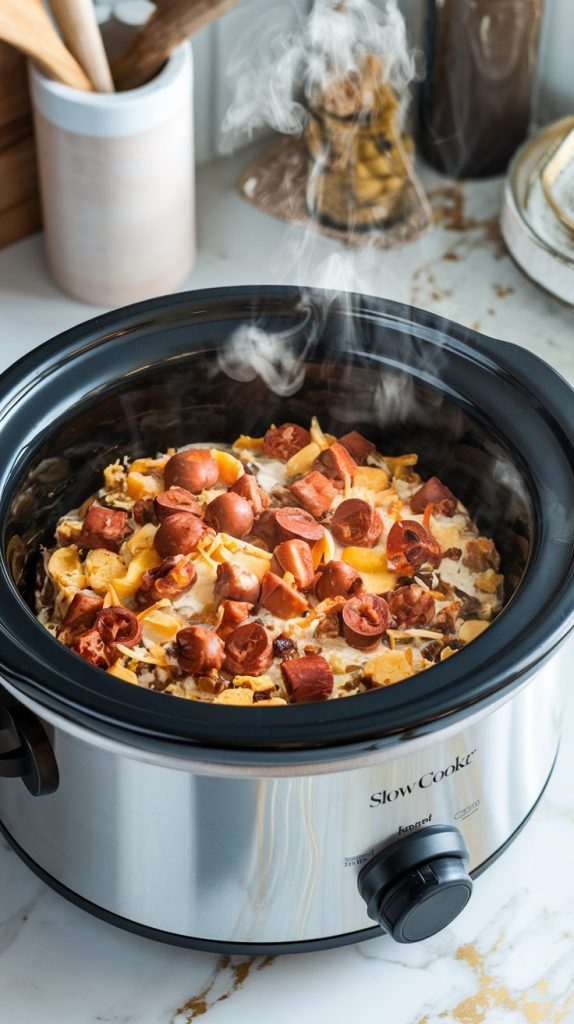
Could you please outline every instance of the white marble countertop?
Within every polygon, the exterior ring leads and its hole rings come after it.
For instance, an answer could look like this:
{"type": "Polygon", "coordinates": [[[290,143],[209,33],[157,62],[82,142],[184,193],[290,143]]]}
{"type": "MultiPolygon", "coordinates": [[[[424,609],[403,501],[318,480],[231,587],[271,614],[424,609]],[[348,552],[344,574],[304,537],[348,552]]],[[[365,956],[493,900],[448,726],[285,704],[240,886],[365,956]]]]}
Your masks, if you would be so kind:
{"type": "MultiPolygon", "coordinates": [[[[384,938],[329,952],[263,959],[217,956],[167,947],[123,933],[86,915],[46,888],[0,840],[0,1024],[112,1024],[186,1024],[206,1016],[211,1024],[316,1022],[340,1024],[573,1024],[574,1008],[574,692],[570,691],[561,753],[552,779],[535,815],[505,854],[477,881],[469,908],[444,932],[423,944],[403,948],[384,938]]],[[[198,181],[199,259],[186,287],[268,282],[347,285],[428,308],[493,336],[517,342],[540,354],[574,384],[574,314],[534,288],[506,256],[496,226],[501,184],[492,182],[457,187],[429,179],[439,225],[416,243],[398,252],[357,253],[352,277],[343,250],[324,238],[300,248],[302,233],[260,213],[236,197],[234,182],[248,158],[244,155],[203,168],[198,181]]],[[[64,297],[50,282],[43,265],[41,237],[34,237],[0,252],[0,368],[56,333],[95,314],[97,310],[64,297]]]]}

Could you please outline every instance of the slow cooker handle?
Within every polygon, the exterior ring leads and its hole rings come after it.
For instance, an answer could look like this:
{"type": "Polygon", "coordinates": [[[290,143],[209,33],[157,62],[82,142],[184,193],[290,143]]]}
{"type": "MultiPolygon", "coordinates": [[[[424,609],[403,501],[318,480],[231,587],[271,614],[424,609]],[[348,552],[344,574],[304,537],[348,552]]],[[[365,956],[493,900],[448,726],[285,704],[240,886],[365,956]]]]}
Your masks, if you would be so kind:
{"type": "Polygon", "coordinates": [[[6,708],[0,708],[0,731],[8,730],[16,739],[19,744],[14,750],[0,754],[0,778],[21,778],[32,796],[42,796],[55,792],[59,784],[59,773],[53,750],[48,737],[41,723],[30,710],[20,704],[14,704],[6,708]]]}

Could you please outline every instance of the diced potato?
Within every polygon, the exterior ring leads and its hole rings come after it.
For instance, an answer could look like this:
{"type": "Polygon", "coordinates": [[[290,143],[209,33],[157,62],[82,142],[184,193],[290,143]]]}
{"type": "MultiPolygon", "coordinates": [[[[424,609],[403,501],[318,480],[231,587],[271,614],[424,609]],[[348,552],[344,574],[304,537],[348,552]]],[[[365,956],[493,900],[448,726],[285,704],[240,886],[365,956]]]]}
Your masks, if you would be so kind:
{"type": "Polygon", "coordinates": [[[121,490],[126,479],[126,472],[119,460],[114,463],[107,466],[104,470],[103,474],[105,487],[108,491],[121,490]]]}
{"type": "Polygon", "coordinates": [[[373,572],[386,570],[387,566],[386,555],[383,551],[357,546],[349,546],[344,548],[341,554],[341,559],[359,571],[366,571],[373,572]]]}
{"type": "Polygon", "coordinates": [[[455,527],[451,526],[438,526],[433,518],[430,528],[432,534],[438,542],[443,551],[455,547],[461,548],[461,538],[459,530],[455,527]]]}
{"type": "Polygon", "coordinates": [[[381,595],[395,588],[398,575],[384,570],[379,572],[361,572],[361,576],[364,586],[366,593],[381,595]]]}
{"type": "Polygon", "coordinates": [[[313,441],[294,454],[287,462],[286,466],[287,476],[292,477],[309,472],[312,468],[316,459],[320,454],[321,450],[318,444],[313,441]]]}
{"type": "Polygon", "coordinates": [[[132,499],[137,500],[155,496],[163,492],[164,488],[163,482],[159,477],[130,470],[127,476],[127,490],[129,495],[132,499]]]}
{"type": "Polygon", "coordinates": [[[108,585],[112,580],[121,579],[126,573],[126,566],[119,555],[106,549],[96,549],[88,551],[85,563],[85,569],[90,587],[97,593],[101,595],[106,593],[108,585]]]}
{"type": "Polygon", "coordinates": [[[335,558],[336,551],[334,542],[330,533],[325,530],[322,537],[312,546],[311,551],[313,561],[313,565],[316,570],[322,561],[326,563],[335,558]]]}
{"type": "Polygon", "coordinates": [[[242,551],[238,551],[233,554],[231,561],[242,568],[254,573],[258,578],[260,582],[269,570],[269,559],[262,559],[242,551]]]}
{"type": "Polygon", "coordinates": [[[387,650],[382,653],[371,658],[364,664],[364,675],[371,679],[376,685],[383,686],[391,685],[415,674],[417,669],[407,655],[410,651],[392,650],[387,650]]]}
{"type": "Polygon", "coordinates": [[[69,546],[56,549],[51,556],[48,565],[48,572],[60,587],[74,587],[78,589],[84,589],[88,582],[76,545],[69,546]]]}
{"type": "Polygon", "coordinates": [[[241,434],[232,444],[233,449],[241,450],[245,449],[250,450],[260,451],[263,449],[264,441],[264,437],[251,437],[251,436],[241,434]]]}
{"type": "Polygon", "coordinates": [[[372,491],[383,491],[387,489],[389,484],[389,478],[385,471],[381,468],[368,466],[362,466],[356,471],[353,477],[353,487],[361,488],[365,488],[372,491]]]}
{"type": "Polygon", "coordinates": [[[458,632],[459,639],[464,642],[467,643],[473,640],[481,634],[488,627],[489,623],[482,620],[471,620],[473,619],[463,622],[458,632]]]}
{"type": "Polygon", "coordinates": [[[135,460],[128,466],[128,472],[132,472],[144,474],[146,475],[155,472],[162,472],[169,459],[170,455],[165,455],[155,459],[147,457],[135,460]]]}
{"type": "Polygon", "coordinates": [[[487,571],[477,576],[475,582],[478,589],[486,593],[495,594],[499,586],[503,583],[504,579],[502,575],[498,574],[492,569],[488,569],[487,571]]]}
{"type": "Polygon", "coordinates": [[[275,697],[275,696],[257,702],[256,706],[258,707],[273,706],[286,705],[287,701],[280,697],[275,697]]]}
{"type": "Polygon", "coordinates": [[[142,624],[142,632],[143,638],[146,642],[159,644],[171,642],[175,637],[182,625],[182,620],[159,609],[155,608],[154,610],[147,610],[147,614],[143,613],[139,618],[142,624]]]}
{"type": "Polygon", "coordinates": [[[104,608],[113,607],[120,607],[122,603],[112,585],[108,583],[105,594],[103,606],[104,608]]]}
{"type": "Polygon", "coordinates": [[[233,679],[233,684],[238,687],[246,687],[255,692],[270,692],[274,690],[275,686],[271,677],[264,675],[257,677],[246,675],[236,675],[233,679]]]}
{"type": "Polygon", "coordinates": [[[63,545],[67,545],[77,540],[82,532],[83,525],[81,521],[64,519],[58,525],[56,529],[56,538],[59,544],[63,545]]]}
{"type": "Polygon", "coordinates": [[[415,453],[411,453],[400,456],[383,456],[385,462],[389,467],[392,473],[396,475],[397,469],[415,466],[418,462],[418,455],[415,453]]]}
{"type": "Polygon", "coordinates": [[[158,527],[151,523],[147,523],[136,530],[126,542],[126,546],[133,557],[140,551],[153,549],[154,540],[158,527]]]}
{"type": "Polygon", "coordinates": [[[214,697],[214,703],[230,705],[253,705],[253,691],[245,687],[231,688],[223,691],[214,697]]]}
{"type": "Polygon", "coordinates": [[[161,563],[161,559],[155,550],[151,549],[139,552],[134,558],[127,569],[125,576],[113,578],[112,583],[120,599],[124,599],[132,597],[140,586],[143,574],[147,571],[158,567],[161,563]]]}
{"type": "Polygon", "coordinates": [[[210,455],[217,461],[219,469],[219,480],[227,486],[233,485],[244,472],[242,463],[230,453],[216,449],[211,449],[210,455]]]}
{"type": "Polygon", "coordinates": [[[138,681],[136,673],[117,662],[107,669],[108,674],[112,675],[124,681],[137,685],[138,681]]]}

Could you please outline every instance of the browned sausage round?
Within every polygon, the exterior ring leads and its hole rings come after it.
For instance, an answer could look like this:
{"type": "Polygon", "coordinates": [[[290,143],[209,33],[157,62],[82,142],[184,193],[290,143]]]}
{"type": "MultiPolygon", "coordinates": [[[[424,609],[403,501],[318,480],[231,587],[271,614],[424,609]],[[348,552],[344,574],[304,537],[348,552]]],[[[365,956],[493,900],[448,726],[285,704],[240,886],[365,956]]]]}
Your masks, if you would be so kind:
{"type": "Polygon", "coordinates": [[[359,465],[365,465],[369,455],[373,455],[376,451],[376,446],[357,431],[353,430],[339,438],[339,442],[350,454],[359,465]]]}
{"type": "Polygon", "coordinates": [[[240,626],[231,633],[226,642],[226,654],[225,669],[232,674],[245,674],[257,676],[263,674],[269,667],[273,658],[272,641],[263,625],[255,622],[250,622],[240,626]]]}
{"type": "Polygon", "coordinates": [[[218,634],[225,639],[240,623],[245,621],[248,617],[253,605],[247,602],[225,599],[221,603],[222,617],[217,630],[218,634]]]}
{"type": "Polygon", "coordinates": [[[416,514],[422,514],[429,503],[433,504],[437,512],[441,513],[448,516],[452,516],[456,511],[458,503],[456,498],[449,488],[445,485],[436,476],[430,478],[422,487],[413,494],[410,500],[410,506],[412,511],[416,514]]]}
{"type": "Polygon", "coordinates": [[[346,448],[340,442],[336,442],[327,449],[322,452],[318,457],[316,461],[317,468],[320,468],[324,475],[337,482],[338,487],[342,487],[346,482],[351,480],[353,475],[357,469],[357,464],[355,460],[346,448]]]}
{"type": "Polygon", "coordinates": [[[308,430],[292,423],[285,423],[278,427],[268,428],[264,438],[264,452],[268,457],[286,462],[295,454],[311,442],[311,436],[308,430]]]}
{"type": "Polygon", "coordinates": [[[200,493],[203,489],[213,487],[219,479],[219,465],[208,450],[202,449],[190,449],[171,456],[164,469],[164,480],[166,487],[179,486],[188,490],[195,494],[200,493]]]}
{"type": "Polygon", "coordinates": [[[102,548],[117,552],[125,538],[131,532],[127,524],[127,511],[92,504],[87,513],[82,525],[82,530],[77,542],[78,546],[87,549],[102,548]]]}
{"type": "Polygon", "coordinates": [[[401,520],[392,526],[387,539],[387,561],[389,569],[403,575],[412,576],[414,572],[427,563],[435,567],[439,565],[442,555],[439,545],[430,532],[421,524],[413,520],[401,520]]]}
{"type": "Polygon", "coordinates": [[[254,516],[259,516],[264,509],[268,508],[270,501],[269,497],[259,485],[254,475],[245,473],[230,487],[231,492],[235,493],[249,502],[254,516]]]}
{"type": "Polygon", "coordinates": [[[363,547],[373,547],[377,542],[383,530],[383,524],[377,511],[367,502],[360,499],[347,499],[340,504],[335,511],[331,523],[331,531],[336,540],[344,546],[355,545],[363,547]]]}
{"type": "Polygon", "coordinates": [[[173,599],[180,596],[194,584],[197,577],[197,571],[193,562],[183,556],[172,556],[164,560],[158,568],[146,571],[143,575],[140,586],[136,594],[136,602],[140,608],[164,598],[173,599]]]}
{"type": "Polygon", "coordinates": [[[274,549],[271,569],[275,574],[291,573],[299,590],[308,590],[313,583],[314,573],[313,561],[309,545],[304,541],[297,538],[283,542],[274,549]]]}
{"type": "Polygon", "coordinates": [[[169,516],[160,525],[154,537],[154,545],[161,558],[167,558],[179,554],[189,554],[197,549],[200,541],[205,532],[205,527],[202,520],[188,512],[180,512],[169,516]]]}
{"type": "Polygon", "coordinates": [[[413,627],[422,627],[431,622],[435,615],[436,607],[434,598],[422,587],[414,583],[409,585],[400,587],[393,591],[386,594],[385,598],[393,617],[396,621],[398,628],[413,627]]]}
{"type": "Polygon", "coordinates": [[[92,626],[98,613],[103,608],[103,598],[95,595],[90,595],[79,592],[74,595],[65,615],[63,622],[65,628],[81,628],[85,629],[92,626]]]}
{"type": "Polygon", "coordinates": [[[265,608],[275,616],[286,619],[301,615],[308,607],[308,601],[295,588],[291,586],[273,572],[269,572],[263,577],[260,600],[261,606],[265,608]]]}
{"type": "Polygon", "coordinates": [[[324,529],[314,518],[311,514],[299,508],[288,506],[275,510],[275,521],[281,540],[286,540],[296,538],[302,539],[311,545],[323,537],[324,529]]]}
{"type": "Polygon", "coordinates": [[[385,600],[375,595],[365,594],[347,600],[342,611],[342,622],[344,638],[349,645],[358,649],[369,648],[379,641],[390,624],[391,618],[389,608],[385,600]]]}
{"type": "Polygon", "coordinates": [[[155,509],[154,498],[143,498],[137,500],[133,506],[132,513],[135,521],[140,525],[151,523],[157,526],[157,517],[155,509]]]}
{"type": "Polygon", "coordinates": [[[157,521],[161,523],[167,518],[176,513],[183,512],[188,512],[198,516],[201,516],[201,508],[197,499],[190,491],[178,486],[173,486],[164,492],[156,496],[154,503],[157,521]]]}
{"type": "Polygon", "coordinates": [[[230,562],[225,562],[218,565],[215,586],[215,596],[218,601],[225,599],[242,602],[246,602],[252,605],[258,601],[261,587],[258,577],[250,571],[230,562]]]}
{"type": "Polygon", "coordinates": [[[185,672],[192,673],[206,673],[213,669],[220,669],[224,663],[225,655],[225,648],[223,640],[212,630],[200,625],[191,625],[179,631],[176,636],[177,654],[178,663],[185,672]]]}
{"type": "Polygon", "coordinates": [[[359,574],[353,567],[342,561],[332,560],[326,564],[316,577],[314,591],[317,599],[321,601],[339,596],[349,597],[359,592],[363,588],[362,580],[359,574]]]}
{"type": "Polygon", "coordinates": [[[238,538],[243,538],[250,532],[254,521],[254,514],[248,501],[239,495],[231,492],[227,492],[216,497],[205,508],[205,522],[217,532],[223,532],[238,538]]]}
{"type": "Polygon", "coordinates": [[[98,667],[103,668],[109,668],[120,654],[114,647],[108,647],[104,642],[97,628],[93,628],[77,636],[72,646],[72,650],[85,660],[98,667]]]}
{"type": "Polygon", "coordinates": [[[133,648],[140,640],[142,631],[141,623],[133,612],[121,606],[112,606],[100,611],[96,619],[95,625],[107,648],[117,643],[133,648]]]}
{"type": "Polygon", "coordinates": [[[329,664],[323,656],[315,655],[283,661],[281,667],[283,676],[291,701],[301,703],[328,699],[333,690],[333,674],[329,664]]]}

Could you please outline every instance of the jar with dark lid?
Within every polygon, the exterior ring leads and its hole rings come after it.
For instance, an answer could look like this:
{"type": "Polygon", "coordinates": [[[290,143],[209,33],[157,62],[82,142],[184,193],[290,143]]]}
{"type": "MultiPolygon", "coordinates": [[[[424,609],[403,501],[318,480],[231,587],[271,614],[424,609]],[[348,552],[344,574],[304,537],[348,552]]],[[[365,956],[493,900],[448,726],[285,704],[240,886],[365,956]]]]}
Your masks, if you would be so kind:
{"type": "Polygon", "coordinates": [[[422,152],[432,165],[455,177],[479,177],[503,172],[515,150],[525,137],[529,126],[532,90],[536,64],[543,0],[427,0],[426,50],[426,77],[421,89],[420,114],[420,141],[422,152]]]}

